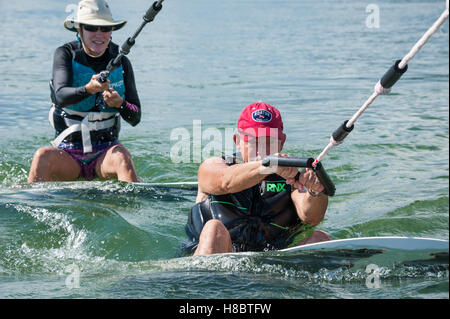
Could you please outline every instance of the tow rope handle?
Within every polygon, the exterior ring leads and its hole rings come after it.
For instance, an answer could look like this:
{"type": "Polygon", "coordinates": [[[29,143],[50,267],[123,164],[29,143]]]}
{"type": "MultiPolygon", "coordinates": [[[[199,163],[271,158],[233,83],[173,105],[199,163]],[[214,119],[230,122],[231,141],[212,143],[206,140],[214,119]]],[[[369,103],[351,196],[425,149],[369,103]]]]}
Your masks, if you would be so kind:
{"type": "Polygon", "coordinates": [[[401,60],[397,60],[387,71],[376,84],[372,94],[350,120],[346,121],[334,131],[330,138],[330,142],[329,143],[314,161],[313,166],[319,163],[323,159],[330,149],[342,143],[343,141],[354,128],[354,124],[362,114],[372,103],[379,95],[390,93],[392,87],[401,77],[407,70],[409,61],[413,58],[447,19],[449,15],[449,0],[446,0],[446,7],[440,16],[411,49],[401,60]]]}
{"type": "MultiPolygon", "coordinates": [[[[265,157],[262,161],[262,165],[266,167],[280,166],[287,167],[297,167],[310,168],[315,171],[316,175],[320,182],[324,187],[324,194],[330,196],[334,196],[336,190],[335,186],[333,182],[327,173],[323,165],[319,161],[314,167],[313,164],[315,160],[312,158],[283,157],[279,157],[271,155],[265,157]]],[[[296,175],[295,179],[298,180],[300,172],[296,175]]]]}
{"type": "MultiPolygon", "coordinates": [[[[377,84],[375,88],[382,93],[388,93],[392,87],[401,77],[408,69],[408,64],[402,69],[399,68],[399,64],[402,60],[397,60],[386,72],[381,78],[377,84]]],[[[354,128],[354,122],[357,121],[345,120],[343,124],[336,129],[332,134],[332,138],[335,144],[340,144],[349,134],[354,128]]]]}
{"type": "Polygon", "coordinates": [[[110,73],[117,67],[120,66],[121,61],[122,57],[128,54],[135,43],[135,40],[146,24],[154,20],[157,14],[161,11],[162,7],[162,2],[165,0],[159,0],[154,2],[150,8],[147,11],[143,17],[143,21],[137,30],[132,37],[130,37],[122,44],[119,55],[115,59],[111,59],[108,64],[105,71],[100,72],[100,74],[97,78],[97,82],[103,83],[107,81],[110,73]]]}

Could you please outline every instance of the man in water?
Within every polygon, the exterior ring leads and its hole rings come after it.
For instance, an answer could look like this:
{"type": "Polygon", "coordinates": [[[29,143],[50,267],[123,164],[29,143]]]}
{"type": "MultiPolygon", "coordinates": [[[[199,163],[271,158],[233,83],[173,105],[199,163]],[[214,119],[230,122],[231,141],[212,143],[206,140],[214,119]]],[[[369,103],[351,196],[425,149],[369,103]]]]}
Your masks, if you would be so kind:
{"type": "Polygon", "coordinates": [[[271,105],[261,102],[248,105],[242,112],[238,121],[238,131],[233,137],[239,154],[229,158],[214,157],[206,160],[200,165],[198,173],[198,193],[195,206],[191,210],[186,227],[186,232],[189,239],[184,252],[199,255],[245,251],[265,251],[329,240],[329,236],[324,231],[314,231],[311,226],[315,226],[323,220],[328,204],[328,196],[323,193],[324,188],[312,169],[307,168],[301,172],[297,179],[298,167],[280,167],[270,170],[263,166],[261,160],[264,156],[276,153],[279,157],[287,136],[283,133],[283,123],[279,111],[271,105]]]}

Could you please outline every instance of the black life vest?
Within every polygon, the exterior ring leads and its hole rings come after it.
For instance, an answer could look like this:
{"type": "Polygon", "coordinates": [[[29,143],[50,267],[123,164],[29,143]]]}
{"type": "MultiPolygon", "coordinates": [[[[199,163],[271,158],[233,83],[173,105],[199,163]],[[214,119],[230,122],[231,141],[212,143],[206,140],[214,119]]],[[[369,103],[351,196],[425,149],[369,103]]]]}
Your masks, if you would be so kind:
{"type": "Polygon", "coordinates": [[[285,248],[299,231],[302,223],[297,214],[291,195],[292,189],[281,176],[272,174],[260,183],[250,188],[237,193],[222,195],[209,195],[207,199],[197,204],[191,209],[185,229],[191,243],[187,245],[192,251],[196,249],[202,229],[208,220],[215,219],[219,220],[223,223],[230,233],[233,245],[233,251],[259,251],[285,248]]]}

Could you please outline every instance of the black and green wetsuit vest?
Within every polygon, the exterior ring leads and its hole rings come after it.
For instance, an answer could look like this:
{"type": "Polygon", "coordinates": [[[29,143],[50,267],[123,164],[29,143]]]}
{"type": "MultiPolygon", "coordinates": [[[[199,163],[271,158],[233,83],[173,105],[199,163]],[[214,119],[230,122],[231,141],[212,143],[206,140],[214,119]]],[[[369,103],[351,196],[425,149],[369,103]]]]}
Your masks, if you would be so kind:
{"type": "MultiPolygon", "coordinates": [[[[209,195],[207,199],[197,204],[191,209],[185,229],[189,240],[185,248],[185,253],[193,253],[197,247],[201,232],[206,222],[212,219],[220,220],[229,231],[233,245],[233,251],[264,251],[284,248],[293,243],[294,239],[301,231],[302,223],[297,214],[291,195],[292,189],[281,176],[272,174],[256,185],[250,188],[237,193],[222,195],[209,195]]],[[[233,165],[235,161],[226,164],[233,165]]]]}

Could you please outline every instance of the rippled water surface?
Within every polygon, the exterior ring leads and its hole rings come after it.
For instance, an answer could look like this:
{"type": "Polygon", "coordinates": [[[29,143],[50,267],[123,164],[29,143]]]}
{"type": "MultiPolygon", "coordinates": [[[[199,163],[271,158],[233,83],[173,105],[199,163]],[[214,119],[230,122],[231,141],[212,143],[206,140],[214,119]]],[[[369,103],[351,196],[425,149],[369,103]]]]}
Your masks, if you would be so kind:
{"type": "MultiPolygon", "coordinates": [[[[192,147],[190,163],[174,163],[169,155],[176,141],[170,138],[174,129],[184,128],[193,136],[193,120],[201,121],[201,129],[217,128],[225,140],[227,129],[233,129],[240,111],[247,104],[261,100],[277,106],[283,114],[287,138],[284,153],[305,157],[316,157],[327,143],[331,132],[354,113],[371,94],[373,86],[394,61],[405,54],[442,12],[445,1],[377,1],[380,11],[380,28],[366,27],[366,4],[358,1],[206,1],[165,0],[163,10],[138,38],[130,54],[143,111],[141,122],[137,127],[122,124],[121,141],[132,153],[142,184],[135,185],[114,181],[26,184],[32,157],[37,148],[48,145],[54,134],[47,119],[52,58],[55,48],[76,37],[62,26],[70,1],[0,1],[0,243],[0,297],[5,298],[247,298],[449,298],[448,266],[380,265],[381,286],[375,290],[367,287],[365,269],[311,261],[320,258],[305,252],[292,255],[279,253],[177,258],[178,248],[185,239],[184,226],[196,195],[194,189],[153,186],[149,183],[196,181],[198,150],[192,147]],[[65,282],[75,268],[80,272],[80,289],[69,289],[65,282]]],[[[336,239],[373,236],[412,236],[449,239],[449,38],[447,22],[410,63],[408,70],[389,95],[379,97],[357,123],[354,131],[340,147],[333,149],[323,162],[337,187],[337,195],[331,199],[325,219],[318,227],[336,239]]],[[[120,44],[137,28],[149,2],[140,0],[126,2],[109,0],[114,16],[128,20],[127,26],[113,34],[113,41],[120,44]]],[[[211,138],[205,133],[201,146],[207,145],[211,138]]]]}

